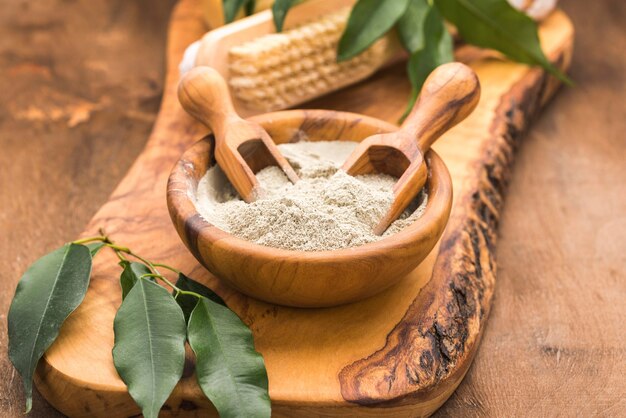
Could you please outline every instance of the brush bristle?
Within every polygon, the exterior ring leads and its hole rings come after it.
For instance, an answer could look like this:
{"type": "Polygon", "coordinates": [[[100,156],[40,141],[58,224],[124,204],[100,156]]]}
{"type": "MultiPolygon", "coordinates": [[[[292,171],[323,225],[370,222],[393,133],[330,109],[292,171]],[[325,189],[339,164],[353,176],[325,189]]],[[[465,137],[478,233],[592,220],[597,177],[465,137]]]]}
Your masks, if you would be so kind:
{"type": "Polygon", "coordinates": [[[232,48],[229,52],[229,84],[236,98],[244,104],[247,108],[264,112],[285,108],[313,97],[319,96],[367,77],[383,65],[389,59],[390,37],[384,37],[361,54],[345,62],[337,63],[336,54],[338,43],[347,21],[349,10],[347,9],[328,15],[321,19],[281,33],[266,35],[232,48]]]}

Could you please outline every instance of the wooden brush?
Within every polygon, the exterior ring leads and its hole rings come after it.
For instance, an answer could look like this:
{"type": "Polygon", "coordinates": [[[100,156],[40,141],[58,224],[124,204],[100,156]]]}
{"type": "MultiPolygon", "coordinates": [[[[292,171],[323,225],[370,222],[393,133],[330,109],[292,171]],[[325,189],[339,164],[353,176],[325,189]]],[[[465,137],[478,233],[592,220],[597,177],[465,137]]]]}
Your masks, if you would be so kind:
{"type": "Polygon", "coordinates": [[[244,117],[291,107],[357,82],[366,78],[404,54],[401,45],[393,31],[379,40],[361,54],[345,62],[337,63],[336,56],[338,43],[347,21],[350,11],[356,0],[309,0],[290,9],[284,24],[284,31],[276,34],[271,10],[266,10],[208,32],[190,51],[180,68],[182,73],[196,65],[213,67],[224,77],[232,93],[234,107],[239,114],[244,117]]]}
{"type": "Polygon", "coordinates": [[[249,203],[257,199],[260,189],[255,173],[268,166],[276,165],[282,169],[291,182],[298,182],[298,176],[288,162],[280,153],[275,144],[264,129],[256,123],[243,119],[235,112],[226,83],[217,71],[209,67],[196,67],[184,76],[179,85],[178,95],[181,105],[188,113],[211,129],[215,137],[215,159],[243,200],[249,203]]]}
{"type": "Polygon", "coordinates": [[[393,188],[394,200],[390,208],[373,231],[380,236],[387,228],[407,207],[424,185],[429,174],[423,156],[440,136],[467,117],[474,109],[478,103],[480,95],[480,85],[477,77],[473,70],[461,63],[450,63],[439,67],[426,79],[419,97],[410,113],[398,131],[390,133],[371,136],[362,141],[344,163],[342,168],[350,175],[381,173],[392,175],[400,178],[393,188]]]}

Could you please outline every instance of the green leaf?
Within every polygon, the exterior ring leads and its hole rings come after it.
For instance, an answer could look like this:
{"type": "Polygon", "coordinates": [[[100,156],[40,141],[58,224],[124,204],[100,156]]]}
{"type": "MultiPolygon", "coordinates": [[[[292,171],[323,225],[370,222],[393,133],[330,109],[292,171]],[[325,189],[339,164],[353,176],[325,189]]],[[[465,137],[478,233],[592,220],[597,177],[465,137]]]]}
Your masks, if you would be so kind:
{"type": "Polygon", "coordinates": [[[428,11],[431,9],[426,0],[411,0],[407,8],[404,13],[398,21],[397,27],[400,38],[404,46],[410,53],[414,53],[420,50],[424,47],[424,24],[428,11]]]}
{"type": "Polygon", "coordinates": [[[256,5],[256,1],[254,0],[248,0],[245,4],[245,12],[246,16],[249,16],[253,14],[255,10],[256,5]]]}
{"type": "Polygon", "coordinates": [[[393,27],[396,22],[402,16],[411,0],[395,0],[391,1],[369,0],[358,0],[351,12],[345,29],[339,42],[338,51],[338,61],[344,61],[357,55],[366,49],[393,27]]]}
{"type": "Polygon", "coordinates": [[[89,250],[92,258],[94,258],[101,249],[105,246],[104,242],[98,241],[100,242],[93,242],[85,245],[89,250]]]}
{"type": "Polygon", "coordinates": [[[537,23],[528,16],[512,7],[506,0],[435,0],[435,4],[446,19],[456,26],[460,34],[467,42],[477,46],[494,49],[502,53],[514,61],[541,66],[562,80],[569,83],[569,79],[560,71],[551,64],[542,51],[538,35],[537,23]]]}
{"type": "Polygon", "coordinates": [[[113,359],[117,372],[128,387],[130,395],[140,407],[145,418],[156,418],[162,406],[169,396],[182,375],[185,357],[186,325],[182,311],[169,292],[152,281],[141,279],[135,285],[123,301],[114,319],[115,343],[113,350],[113,359]]]}
{"type": "MultiPolygon", "coordinates": [[[[211,300],[224,306],[226,306],[225,301],[209,288],[180,273],[175,286],[182,290],[191,291],[197,293],[211,300]]],[[[184,314],[186,322],[187,321],[196,305],[198,300],[195,296],[182,294],[179,294],[176,299],[184,314]]]]}
{"type": "Polygon", "coordinates": [[[38,361],[57,337],[61,326],[65,320],[83,300],[88,287],[91,271],[92,261],[89,248],[83,245],[70,243],[44,256],[33,263],[21,278],[8,313],[9,357],[22,378],[26,397],[26,412],[30,411],[32,404],[32,378],[38,361]]]}
{"type": "Polygon", "coordinates": [[[286,17],[287,13],[292,6],[299,2],[298,0],[276,0],[272,6],[273,19],[275,27],[277,32],[281,32],[283,28],[284,21],[286,17]]]}
{"type": "Polygon", "coordinates": [[[411,110],[416,101],[422,87],[426,79],[431,72],[440,65],[453,61],[454,57],[453,52],[453,40],[446,28],[443,19],[435,7],[428,7],[423,27],[423,37],[425,44],[421,50],[417,51],[411,55],[407,64],[407,70],[412,87],[411,98],[401,119],[404,120],[411,110]]]}
{"type": "Polygon", "coordinates": [[[268,390],[268,379],[262,356],[255,351],[252,333],[244,323],[228,308],[205,298],[198,302],[191,315],[188,326],[188,339],[191,347],[196,355],[196,373],[201,389],[214,405],[222,418],[237,417],[271,417],[271,408],[268,390]]]}
{"type": "Polygon", "coordinates": [[[142,263],[136,262],[131,262],[124,260],[119,263],[123,268],[120,278],[120,283],[122,290],[122,299],[125,299],[128,294],[134,286],[140,279],[143,275],[153,273],[148,266],[142,263]]]}
{"type": "Polygon", "coordinates": [[[230,23],[234,21],[238,13],[244,6],[249,7],[248,4],[250,0],[223,0],[223,4],[225,23],[230,23]]]}

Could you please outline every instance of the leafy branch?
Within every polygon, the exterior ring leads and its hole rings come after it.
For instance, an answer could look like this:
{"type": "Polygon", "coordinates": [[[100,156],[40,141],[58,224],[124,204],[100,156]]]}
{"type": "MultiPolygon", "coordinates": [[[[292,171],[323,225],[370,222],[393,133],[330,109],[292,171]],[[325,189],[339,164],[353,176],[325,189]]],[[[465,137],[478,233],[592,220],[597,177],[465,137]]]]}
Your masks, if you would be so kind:
{"type": "Polygon", "coordinates": [[[216,293],[168,265],[151,261],[128,248],[115,243],[101,230],[100,235],[71,242],[35,261],[20,280],[8,316],[9,338],[9,356],[22,378],[26,396],[26,412],[32,408],[32,379],[37,364],[45,352],[56,339],[63,322],[81,304],[89,285],[93,259],[104,247],[112,250],[119,259],[122,300],[114,321],[115,343],[112,353],[115,368],[145,417],[156,417],[182,375],[185,358],[185,344],[188,342],[196,357],[196,375],[202,391],[213,403],[222,417],[256,416],[269,417],[271,413],[267,374],[262,356],[255,350],[251,331],[224,302],[216,293]],[[167,270],[178,277],[175,284],[158,270],[167,270]]]}
{"type": "MultiPolygon", "coordinates": [[[[444,19],[455,25],[461,38],[467,43],[496,50],[515,61],[540,66],[566,83],[571,84],[567,76],[551,64],[542,51],[538,35],[537,23],[504,0],[397,0],[384,2],[379,0],[358,0],[353,7],[338,45],[337,56],[338,61],[349,60],[362,52],[395,27],[403,45],[410,57],[407,64],[407,72],[413,88],[405,115],[410,111],[427,76],[439,65],[453,61],[453,39],[445,26],[444,19]]],[[[295,5],[294,1],[276,0],[273,10],[277,31],[282,31],[282,23],[290,8],[295,5]]]]}

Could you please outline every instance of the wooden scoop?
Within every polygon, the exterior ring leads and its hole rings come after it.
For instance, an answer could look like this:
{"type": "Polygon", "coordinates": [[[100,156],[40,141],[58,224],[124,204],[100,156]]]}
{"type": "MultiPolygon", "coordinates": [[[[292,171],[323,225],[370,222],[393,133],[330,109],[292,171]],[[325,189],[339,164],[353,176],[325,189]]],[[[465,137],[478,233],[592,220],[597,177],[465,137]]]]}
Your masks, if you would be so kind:
{"type": "Polygon", "coordinates": [[[428,172],[423,156],[441,135],[467,117],[477,105],[480,95],[480,85],[476,74],[466,65],[459,63],[450,63],[439,67],[426,79],[418,99],[406,120],[397,132],[371,136],[362,141],[344,163],[343,168],[350,175],[377,173],[389,174],[400,178],[393,188],[394,200],[390,208],[373,231],[380,236],[388,227],[405,209],[425,184],[428,172]]]}
{"type": "Polygon", "coordinates": [[[281,168],[291,182],[295,183],[300,179],[288,162],[280,153],[275,144],[264,129],[256,123],[245,120],[238,116],[234,109],[227,85],[221,75],[215,70],[209,67],[196,67],[187,73],[179,84],[178,95],[181,105],[187,112],[212,130],[215,137],[215,159],[241,197],[249,203],[257,199],[260,189],[255,173],[268,166],[276,165],[281,168]]]}

